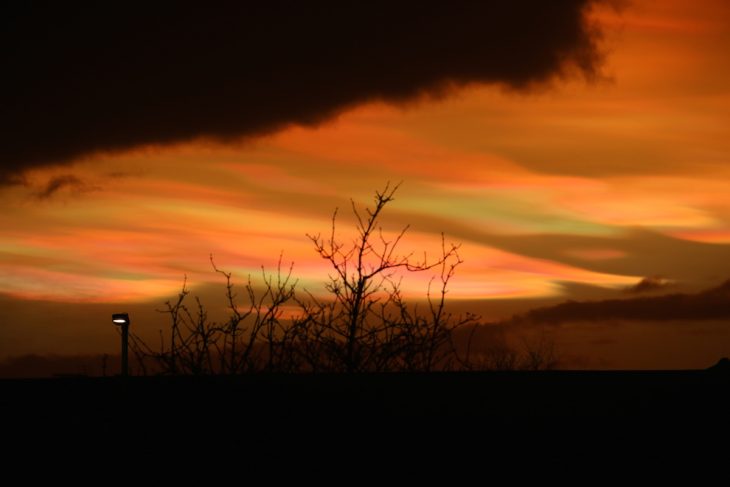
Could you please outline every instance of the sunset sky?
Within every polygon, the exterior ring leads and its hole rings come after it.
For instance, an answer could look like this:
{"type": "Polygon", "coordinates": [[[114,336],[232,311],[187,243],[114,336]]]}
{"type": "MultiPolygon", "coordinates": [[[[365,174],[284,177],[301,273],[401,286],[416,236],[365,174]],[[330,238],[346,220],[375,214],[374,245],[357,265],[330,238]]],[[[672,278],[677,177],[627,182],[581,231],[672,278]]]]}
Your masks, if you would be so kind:
{"type": "MultiPolygon", "coordinates": [[[[566,56],[565,64],[534,75],[448,72],[434,81],[390,92],[381,87],[322,108],[316,116],[292,114],[255,129],[216,129],[156,135],[157,117],[129,122],[140,130],[107,143],[104,130],[49,115],[38,113],[38,130],[32,143],[23,138],[35,128],[33,110],[54,112],[51,95],[25,109],[14,107],[4,117],[0,226],[0,359],[30,353],[78,354],[116,352],[117,342],[108,313],[129,310],[136,326],[156,331],[165,321],[154,309],[177,293],[185,275],[192,291],[211,296],[220,278],[212,271],[208,256],[239,278],[275,265],[281,253],[305,288],[317,291],[328,271],[305,234],[328,231],[333,210],[340,207],[342,236],[347,236],[349,199],[366,206],[387,182],[403,182],[383,219],[388,232],[410,224],[403,251],[437,250],[442,231],[449,242],[461,243],[463,261],[448,295],[458,310],[472,309],[490,322],[542,305],[566,300],[632,298],[627,291],[646,277],[658,277],[647,292],[697,292],[730,280],[730,34],[730,4],[723,0],[637,0],[580,7],[598,50],[586,68],[582,50],[566,56]]],[[[730,353],[730,323],[680,323],[566,324],[559,337],[572,366],[619,368],[703,367],[730,353]]],[[[65,101],[65,89],[55,89],[53,76],[18,94],[7,87],[25,80],[19,75],[4,86],[3,99],[22,100],[41,86],[65,101]]],[[[281,70],[292,76],[285,88],[307,83],[321,62],[281,70]]],[[[94,81],[94,67],[77,72],[79,86],[92,87],[109,80],[109,71],[94,81]]],[[[415,298],[423,294],[429,275],[405,280],[405,291],[415,298]]],[[[252,117],[267,106],[279,107],[286,103],[280,99],[264,100],[245,115],[252,117]]],[[[90,102],[68,112],[61,101],[58,110],[85,118],[90,102]]],[[[150,112],[167,110],[163,102],[147,106],[150,112]]],[[[377,62],[367,76],[379,78],[377,62]]],[[[113,105],[109,117],[123,116],[113,105]]],[[[305,90],[292,97],[317,96],[305,90]]]]}

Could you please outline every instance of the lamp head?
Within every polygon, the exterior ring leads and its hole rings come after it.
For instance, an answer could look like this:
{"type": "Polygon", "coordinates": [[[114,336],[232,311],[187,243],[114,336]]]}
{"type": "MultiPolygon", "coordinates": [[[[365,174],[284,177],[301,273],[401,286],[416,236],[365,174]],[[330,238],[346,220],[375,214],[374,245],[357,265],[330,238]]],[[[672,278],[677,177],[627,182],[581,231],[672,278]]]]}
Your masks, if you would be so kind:
{"type": "Polygon", "coordinates": [[[129,325],[130,322],[129,317],[127,313],[116,313],[112,315],[112,320],[114,324],[118,326],[125,325],[129,325]]]}

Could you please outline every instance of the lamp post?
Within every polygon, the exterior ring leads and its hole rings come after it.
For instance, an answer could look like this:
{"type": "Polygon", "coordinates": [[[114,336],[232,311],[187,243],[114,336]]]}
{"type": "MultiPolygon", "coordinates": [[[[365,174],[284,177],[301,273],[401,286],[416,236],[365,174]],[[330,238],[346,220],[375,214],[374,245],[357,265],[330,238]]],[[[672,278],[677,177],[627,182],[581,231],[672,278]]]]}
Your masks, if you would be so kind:
{"type": "Polygon", "coordinates": [[[121,376],[128,376],[128,332],[130,321],[129,317],[127,313],[117,313],[112,315],[112,322],[121,328],[121,376]]]}

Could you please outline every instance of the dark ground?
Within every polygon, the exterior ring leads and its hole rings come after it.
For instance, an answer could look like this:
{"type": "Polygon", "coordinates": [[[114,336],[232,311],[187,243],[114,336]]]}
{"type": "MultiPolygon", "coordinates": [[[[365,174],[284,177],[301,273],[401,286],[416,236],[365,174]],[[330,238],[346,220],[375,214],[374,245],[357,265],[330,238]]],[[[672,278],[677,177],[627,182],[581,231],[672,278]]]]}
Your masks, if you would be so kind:
{"type": "Polygon", "coordinates": [[[83,459],[88,452],[122,452],[136,459],[172,453],[194,464],[203,455],[233,454],[237,459],[298,457],[328,461],[335,459],[386,461],[414,454],[425,463],[445,458],[530,458],[537,456],[567,463],[608,451],[637,458],[683,451],[726,456],[730,427],[730,373],[720,370],[696,371],[626,372],[508,372],[363,375],[257,375],[238,377],[66,378],[0,381],[0,409],[4,444],[68,453],[68,448],[83,459]]]}

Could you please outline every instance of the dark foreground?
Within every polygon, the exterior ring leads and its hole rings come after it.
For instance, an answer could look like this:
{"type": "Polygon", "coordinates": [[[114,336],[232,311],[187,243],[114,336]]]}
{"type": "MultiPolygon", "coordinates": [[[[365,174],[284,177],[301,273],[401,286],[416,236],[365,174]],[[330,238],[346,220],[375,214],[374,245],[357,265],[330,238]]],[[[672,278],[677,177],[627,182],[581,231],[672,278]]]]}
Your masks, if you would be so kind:
{"type": "Polygon", "coordinates": [[[0,381],[0,415],[5,443],[32,444],[62,452],[72,444],[93,450],[120,448],[137,457],[171,451],[193,458],[201,451],[235,452],[241,456],[324,455],[347,456],[356,448],[387,459],[406,451],[429,454],[488,451],[519,455],[536,454],[574,459],[576,454],[590,455],[598,446],[619,445],[620,450],[646,454],[664,449],[688,448],[725,451],[730,431],[730,375],[725,370],[661,372],[530,372],[440,373],[413,375],[262,375],[227,378],[68,378],[0,381]]]}

